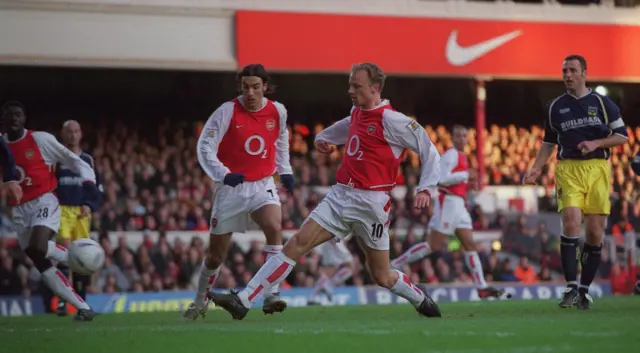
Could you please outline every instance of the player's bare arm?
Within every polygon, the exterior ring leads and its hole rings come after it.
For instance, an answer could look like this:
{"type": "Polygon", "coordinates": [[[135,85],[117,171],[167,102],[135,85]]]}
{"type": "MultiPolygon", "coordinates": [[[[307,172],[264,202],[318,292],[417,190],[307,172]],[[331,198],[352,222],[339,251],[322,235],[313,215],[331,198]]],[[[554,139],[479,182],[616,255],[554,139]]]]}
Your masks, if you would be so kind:
{"type": "Polygon", "coordinates": [[[526,173],[523,178],[523,184],[528,185],[535,185],[539,177],[544,166],[555,152],[556,148],[555,144],[544,142],[538,152],[532,166],[526,173]]]}

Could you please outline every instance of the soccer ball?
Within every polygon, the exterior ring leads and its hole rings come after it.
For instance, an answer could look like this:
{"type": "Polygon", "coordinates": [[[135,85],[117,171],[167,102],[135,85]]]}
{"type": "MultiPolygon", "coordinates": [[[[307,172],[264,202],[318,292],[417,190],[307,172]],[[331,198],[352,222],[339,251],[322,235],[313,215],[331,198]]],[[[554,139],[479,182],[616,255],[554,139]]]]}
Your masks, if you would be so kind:
{"type": "Polygon", "coordinates": [[[69,248],[69,266],[72,271],[84,275],[89,275],[100,269],[104,265],[105,259],[105,253],[102,247],[96,242],[90,239],[85,238],[74,241],[69,248]]]}

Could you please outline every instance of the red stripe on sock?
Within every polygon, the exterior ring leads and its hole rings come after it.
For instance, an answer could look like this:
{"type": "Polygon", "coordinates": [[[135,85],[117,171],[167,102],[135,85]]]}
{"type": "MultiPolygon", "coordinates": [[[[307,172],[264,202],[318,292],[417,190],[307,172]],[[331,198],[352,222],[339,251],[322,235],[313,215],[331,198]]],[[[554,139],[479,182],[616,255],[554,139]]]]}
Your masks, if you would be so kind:
{"type": "Polygon", "coordinates": [[[475,262],[474,257],[473,255],[469,255],[468,260],[469,258],[469,266],[473,269],[475,270],[475,264],[476,266],[475,262]]]}
{"type": "Polygon", "coordinates": [[[56,243],[57,244],[55,244],[58,249],[65,252],[69,251],[65,248],[65,247],[61,245],[56,243]]]}
{"type": "Polygon", "coordinates": [[[341,270],[337,273],[335,277],[339,279],[340,279],[346,275],[346,273],[350,270],[346,269],[343,269],[341,270]]]}
{"type": "Polygon", "coordinates": [[[393,261],[396,262],[404,262],[406,260],[407,256],[405,255],[404,255],[399,258],[393,261]]]}
{"type": "Polygon", "coordinates": [[[289,267],[290,266],[288,263],[284,262],[270,275],[266,278],[269,283],[273,283],[275,281],[284,274],[289,267]]]}
{"type": "Polygon", "coordinates": [[[412,283],[408,277],[404,274],[402,274],[403,280],[403,281],[417,293],[421,295],[423,295],[423,292],[414,285],[412,283]]]}
{"type": "Polygon", "coordinates": [[[216,279],[216,275],[213,275],[209,277],[209,279],[208,283],[210,286],[213,285],[216,279]]]}
{"type": "Polygon", "coordinates": [[[59,277],[66,287],[71,287],[69,281],[68,283],[68,279],[59,271],[56,271],[56,275],[59,277]]]}
{"type": "Polygon", "coordinates": [[[79,295],[79,294],[74,291],[74,293],[77,299],[82,303],[84,303],[84,301],[79,295]]]}
{"type": "Polygon", "coordinates": [[[262,285],[259,285],[253,293],[248,297],[249,301],[251,301],[262,291],[263,287],[262,285]]]}
{"type": "Polygon", "coordinates": [[[426,244],[422,244],[415,248],[416,249],[411,250],[411,254],[414,254],[419,251],[426,248],[426,244]]]}

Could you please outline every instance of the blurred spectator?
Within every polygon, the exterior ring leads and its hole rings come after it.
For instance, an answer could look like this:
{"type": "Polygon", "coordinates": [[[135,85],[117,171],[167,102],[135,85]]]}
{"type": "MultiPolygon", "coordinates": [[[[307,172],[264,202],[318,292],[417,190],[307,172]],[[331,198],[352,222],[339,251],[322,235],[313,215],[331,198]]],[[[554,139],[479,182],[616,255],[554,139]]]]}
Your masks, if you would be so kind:
{"type": "Polygon", "coordinates": [[[534,283],[538,281],[537,275],[534,269],[529,265],[529,260],[526,256],[522,256],[519,263],[514,272],[514,276],[521,282],[527,284],[534,283]]]}

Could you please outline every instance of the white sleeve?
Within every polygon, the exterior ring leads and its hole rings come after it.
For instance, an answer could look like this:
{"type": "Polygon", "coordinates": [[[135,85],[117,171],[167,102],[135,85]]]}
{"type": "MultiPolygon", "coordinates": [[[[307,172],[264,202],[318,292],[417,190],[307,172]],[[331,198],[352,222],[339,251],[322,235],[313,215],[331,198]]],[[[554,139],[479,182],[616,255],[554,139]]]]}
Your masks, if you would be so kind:
{"type": "Polygon", "coordinates": [[[458,155],[458,151],[452,148],[443,154],[441,160],[441,175],[439,183],[441,185],[448,186],[457,184],[463,182],[468,181],[469,176],[469,172],[467,171],[451,172],[457,167],[459,160],[458,155]]]}
{"type": "Polygon", "coordinates": [[[222,182],[226,174],[230,173],[230,170],[219,160],[217,155],[219,145],[228,129],[234,110],[234,102],[227,102],[220,106],[208,119],[202,131],[197,143],[197,156],[200,166],[211,179],[216,182],[222,182]]]}
{"type": "Polygon", "coordinates": [[[315,138],[315,141],[325,141],[331,144],[336,145],[342,145],[346,144],[348,137],[349,133],[350,121],[351,116],[348,116],[321,131],[315,138]]]}
{"type": "Polygon", "coordinates": [[[386,136],[389,142],[415,151],[420,156],[421,166],[421,173],[419,182],[415,192],[421,192],[427,189],[431,196],[435,194],[436,188],[440,178],[440,155],[437,149],[432,143],[425,129],[421,127],[419,123],[413,120],[401,113],[389,110],[386,110],[383,115],[383,121],[382,121],[386,136]]]}
{"type": "Polygon", "coordinates": [[[279,175],[288,174],[294,174],[290,163],[289,144],[289,133],[287,127],[287,110],[281,103],[273,102],[279,112],[280,118],[280,134],[278,139],[276,142],[276,170],[279,175]]]}
{"type": "Polygon", "coordinates": [[[81,176],[83,182],[89,182],[96,183],[96,176],[92,166],[85,162],[80,157],[58,142],[54,136],[46,132],[37,131],[32,134],[45,160],[49,162],[62,164],[81,176]]]}

